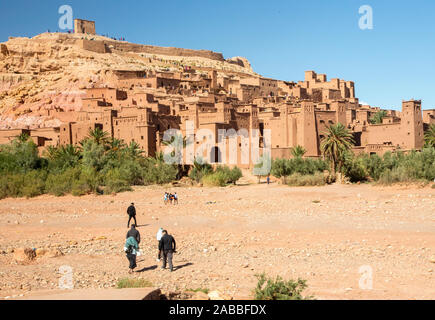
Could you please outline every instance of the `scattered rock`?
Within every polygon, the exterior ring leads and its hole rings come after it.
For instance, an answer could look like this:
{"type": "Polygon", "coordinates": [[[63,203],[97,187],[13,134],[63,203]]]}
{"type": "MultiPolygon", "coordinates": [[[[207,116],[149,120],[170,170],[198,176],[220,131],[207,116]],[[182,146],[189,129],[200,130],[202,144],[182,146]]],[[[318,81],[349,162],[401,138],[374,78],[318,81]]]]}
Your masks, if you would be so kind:
{"type": "Polygon", "coordinates": [[[206,293],[199,291],[197,292],[193,295],[192,300],[210,300],[209,296],[206,293]]]}
{"type": "Polygon", "coordinates": [[[29,248],[16,248],[18,249],[14,249],[14,260],[19,263],[26,263],[31,261],[35,259],[36,255],[35,251],[33,249],[29,248]]]}
{"type": "Polygon", "coordinates": [[[49,258],[53,258],[58,257],[63,255],[63,253],[58,249],[50,249],[46,254],[49,258]]]}
{"type": "Polygon", "coordinates": [[[42,248],[37,248],[35,252],[37,257],[44,256],[47,252],[48,251],[42,248]]]}
{"type": "Polygon", "coordinates": [[[212,291],[208,293],[208,298],[209,296],[210,300],[224,300],[223,296],[222,298],[222,293],[218,292],[220,291],[214,290],[216,291],[212,291]]]}

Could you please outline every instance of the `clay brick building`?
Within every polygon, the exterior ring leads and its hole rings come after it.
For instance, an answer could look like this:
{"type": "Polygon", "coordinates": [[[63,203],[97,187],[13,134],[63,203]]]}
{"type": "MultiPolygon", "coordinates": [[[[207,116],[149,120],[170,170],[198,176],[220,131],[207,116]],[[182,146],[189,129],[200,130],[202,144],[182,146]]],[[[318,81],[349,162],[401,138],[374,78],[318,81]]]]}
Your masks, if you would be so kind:
{"type": "Polygon", "coordinates": [[[238,152],[247,145],[255,144],[259,148],[264,147],[266,130],[270,130],[271,136],[270,146],[273,158],[291,157],[291,148],[300,145],[307,150],[306,157],[321,157],[320,143],[328,126],[341,122],[353,132],[356,143],[353,151],[382,154],[388,151],[404,151],[423,148],[423,128],[435,122],[435,110],[422,110],[420,101],[402,101],[402,111],[388,111],[381,124],[370,124],[370,118],[381,109],[359,104],[355,94],[354,82],[337,79],[327,80],[326,75],[307,70],[304,81],[288,82],[254,76],[228,74],[221,72],[190,69],[177,72],[161,72],[118,70],[111,70],[111,85],[86,89],[82,97],[82,112],[60,112],[58,118],[64,122],[60,127],[34,130],[0,131],[0,143],[6,143],[24,131],[28,132],[42,149],[50,145],[77,144],[87,136],[90,129],[100,127],[114,138],[137,142],[149,157],[162,150],[165,130],[176,129],[193,141],[192,153],[202,149],[202,143],[197,139],[204,128],[215,134],[202,156],[210,162],[236,164],[241,167],[252,167],[255,161],[250,153],[238,152]],[[234,144],[238,151],[235,155],[229,151],[234,144]],[[259,133],[258,141],[251,139],[255,132],[259,133]],[[226,130],[226,136],[220,135],[221,130],[226,130]]]}
{"type": "Polygon", "coordinates": [[[91,21],[79,19],[74,19],[74,33],[83,34],[88,34],[95,35],[96,33],[95,25],[95,21],[91,21]]]}

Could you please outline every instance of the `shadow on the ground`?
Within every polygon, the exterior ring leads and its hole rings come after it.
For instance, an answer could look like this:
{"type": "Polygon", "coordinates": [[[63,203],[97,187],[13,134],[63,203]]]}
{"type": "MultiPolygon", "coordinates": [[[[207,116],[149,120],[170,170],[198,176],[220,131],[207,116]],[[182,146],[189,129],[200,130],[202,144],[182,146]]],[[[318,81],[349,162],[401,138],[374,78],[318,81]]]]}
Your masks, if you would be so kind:
{"type": "Polygon", "coordinates": [[[139,273],[140,272],[144,272],[153,270],[157,269],[158,266],[157,265],[153,265],[153,266],[143,268],[143,269],[135,271],[139,273]]]}
{"type": "Polygon", "coordinates": [[[189,263],[191,262],[184,264],[183,265],[175,266],[174,267],[174,271],[178,270],[179,269],[183,269],[181,268],[187,267],[193,265],[193,263],[189,263]]]}

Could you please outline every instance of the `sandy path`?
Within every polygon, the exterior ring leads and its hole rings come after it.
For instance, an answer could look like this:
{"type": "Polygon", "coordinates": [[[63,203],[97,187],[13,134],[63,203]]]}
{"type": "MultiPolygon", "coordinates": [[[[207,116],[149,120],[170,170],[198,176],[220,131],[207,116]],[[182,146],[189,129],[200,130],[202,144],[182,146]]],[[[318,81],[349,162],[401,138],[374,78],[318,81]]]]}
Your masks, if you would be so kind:
{"type": "Polygon", "coordinates": [[[308,281],[309,293],[321,299],[435,299],[435,265],[432,261],[435,257],[435,190],[430,188],[419,189],[395,187],[382,188],[369,185],[335,185],[323,187],[291,188],[286,186],[265,184],[222,188],[173,188],[180,196],[179,206],[163,206],[162,193],[172,188],[152,187],[139,187],[133,192],[109,196],[62,197],[44,196],[32,199],[6,199],[0,201],[0,252],[5,251],[0,256],[0,297],[27,294],[36,290],[56,289],[60,275],[57,271],[60,266],[69,264],[73,269],[75,288],[113,287],[118,279],[127,276],[128,263],[122,251],[126,228],[126,208],[131,201],[136,202],[144,255],[139,260],[139,271],[133,276],[141,277],[166,290],[203,287],[220,290],[237,298],[248,298],[256,284],[255,274],[263,271],[288,278],[302,278],[308,281]],[[175,265],[182,266],[172,274],[157,267],[155,233],[160,226],[167,228],[177,240],[179,252],[174,259],[175,265]],[[60,248],[66,255],[56,258],[42,257],[26,266],[14,264],[9,249],[24,246],[38,248],[51,246],[60,248]],[[373,290],[359,289],[360,266],[370,266],[373,272],[373,290]]]}

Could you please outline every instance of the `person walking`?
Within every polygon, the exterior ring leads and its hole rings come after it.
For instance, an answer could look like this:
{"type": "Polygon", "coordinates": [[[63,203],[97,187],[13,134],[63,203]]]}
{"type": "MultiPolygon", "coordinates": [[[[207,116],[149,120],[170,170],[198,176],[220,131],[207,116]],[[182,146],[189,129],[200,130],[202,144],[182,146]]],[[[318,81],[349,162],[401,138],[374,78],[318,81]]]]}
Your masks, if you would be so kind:
{"type": "Polygon", "coordinates": [[[127,233],[126,238],[127,240],[130,237],[134,237],[137,242],[139,246],[140,242],[140,232],[136,229],[136,225],[132,223],[131,228],[127,233]]]}
{"type": "Polygon", "coordinates": [[[156,235],[156,238],[158,242],[158,256],[156,261],[159,262],[162,256],[162,252],[159,247],[160,241],[163,235],[164,228],[163,230],[163,228],[159,228],[159,229],[156,235]]]}
{"type": "Polygon", "coordinates": [[[134,206],[134,203],[131,203],[127,210],[127,214],[129,215],[128,225],[127,228],[131,227],[130,226],[130,223],[131,219],[134,219],[134,223],[137,227],[136,214],[136,210],[134,206]]]}
{"type": "Polygon", "coordinates": [[[174,205],[178,205],[178,196],[176,192],[175,191],[173,198],[174,196],[174,205]]]}
{"type": "Polygon", "coordinates": [[[159,249],[162,253],[163,257],[163,262],[162,269],[166,269],[166,265],[168,261],[170,271],[172,272],[173,270],[173,264],[172,260],[173,256],[173,253],[176,253],[176,244],[175,240],[172,236],[168,234],[167,230],[163,230],[162,235],[163,233],[163,235],[159,243],[159,249]]]}
{"type": "Polygon", "coordinates": [[[124,248],[124,250],[126,253],[127,258],[129,262],[129,273],[133,273],[133,271],[137,266],[136,262],[136,258],[137,252],[139,248],[138,244],[135,238],[133,237],[128,237],[126,241],[124,248]]]}

